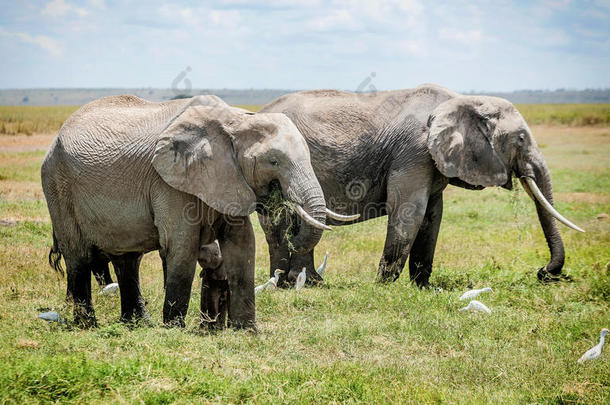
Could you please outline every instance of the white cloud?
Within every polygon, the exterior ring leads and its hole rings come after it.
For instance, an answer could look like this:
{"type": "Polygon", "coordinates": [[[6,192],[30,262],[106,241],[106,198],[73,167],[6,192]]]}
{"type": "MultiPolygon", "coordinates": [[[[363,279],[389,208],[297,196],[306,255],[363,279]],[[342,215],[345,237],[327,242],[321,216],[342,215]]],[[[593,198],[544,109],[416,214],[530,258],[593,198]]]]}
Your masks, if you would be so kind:
{"type": "Polygon", "coordinates": [[[54,39],[44,35],[36,35],[34,36],[27,33],[19,32],[9,32],[1,28],[0,29],[0,37],[12,38],[25,43],[36,45],[43,49],[53,56],[60,56],[63,52],[63,48],[59,42],[54,39]]]}
{"type": "Polygon", "coordinates": [[[475,45],[486,40],[486,39],[483,33],[480,29],[467,30],[463,30],[451,29],[444,28],[440,30],[439,35],[441,39],[455,41],[463,44],[470,45],[475,45]]]}
{"type": "Polygon", "coordinates": [[[104,0],[89,0],[89,3],[93,6],[101,10],[105,10],[106,9],[106,5],[104,0]]]}
{"type": "Polygon", "coordinates": [[[406,52],[415,55],[426,55],[426,47],[424,41],[420,40],[403,40],[398,42],[396,46],[397,50],[406,52]]]}
{"type": "Polygon", "coordinates": [[[65,0],[52,0],[41,10],[42,14],[53,18],[57,18],[62,17],[68,14],[73,12],[82,17],[89,15],[88,10],[68,4],[65,0]]]}
{"type": "Polygon", "coordinates": [[[42,10],[42,14],[50,16],[55,18],[60,17],[66,14],[70,11],[71,7],[63,0],[53,0],[47,4],[42,10]]]}
{"type": "Polygon", "coordinates": [[[208,26],[218,29],[235,29],[239,28],[242,22],[242,16],[239,10],[229,9],[230,10],[216,9],[210,9],[203,7],[193,8],[185,7],[181,7],[171,4],[163,4],[157,10],[160,17],[170,22],[184,24],[189,26],[196,31],[205,31],[208,26]]]}
{"type": "Polygon", "coordinates": [[[341,30],[350,30],[358,28],[359,24],[355,20],[351,12],[345,9],[331,10],[326,16],[311,19],[307,24],[310,29],[318,31],[341,30]]]}

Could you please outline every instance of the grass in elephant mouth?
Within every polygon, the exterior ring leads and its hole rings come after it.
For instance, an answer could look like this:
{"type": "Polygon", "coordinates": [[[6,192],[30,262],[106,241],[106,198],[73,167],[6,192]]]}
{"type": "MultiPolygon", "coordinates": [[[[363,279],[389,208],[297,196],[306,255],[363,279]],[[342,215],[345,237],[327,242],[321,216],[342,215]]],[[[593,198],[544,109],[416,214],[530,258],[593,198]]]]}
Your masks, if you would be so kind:
{"type": "Polygon", "coordinates": [[[273,225],[279,224],[282,220],[287,219],[288,227],[283,232],[282,238],[287,241],[290,250],[294,250],[294,247],[291,241],[294,234],[295,226],[292,220],[294,212],[294,203],[285,199],[278,184],[271,184],[271,191],[267,199],[263,205],[265,212],[269,217],[273,225]]]}

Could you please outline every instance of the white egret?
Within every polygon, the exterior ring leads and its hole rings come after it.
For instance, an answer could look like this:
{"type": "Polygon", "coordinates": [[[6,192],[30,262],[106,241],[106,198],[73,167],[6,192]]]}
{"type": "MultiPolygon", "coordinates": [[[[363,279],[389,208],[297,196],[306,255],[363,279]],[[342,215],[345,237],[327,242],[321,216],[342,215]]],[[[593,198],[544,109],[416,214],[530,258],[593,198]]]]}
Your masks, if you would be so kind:
{"type": "Polygon", "coordinates": [[[481,289],[476,289],[470,290],[461,295],[459,299],[461,301],[474,299],[476,297],[480,294],[486,292],[492,292],[492,290],[490,287],[486,287],[481,289]]]}
{"type": "Polygon", "coordinates": [[[60,314],[54,311],[49,311],[47,312],[39,313],[38,318],[42,319],[50,323],[51,322],[59,322],[59,323],[63,322],[63,319],[60,314]]]}
{"type": "Polygon", "coordinates": [[[491,314],[491,310],[484,304],[479,301],[475,300],[473,300],[469,302],[469,304],[465,307],[460,309],[460,311],[484,312],[488,314],[491,314]]]}
{"type": "Polygon", "coordinates": [[[284,271],[279,269],[275,269],[274,276],[269,279],[268,281],[263,284],[256,287],[255,290],[255,294],[258,294],[266,290],[275,289],[277,288],[277,283],[279,280],[280,274],[284,273],[284,271]]]}
{"type": "Polygon", "coordinates": [[[99,295],[112,295],[116,294],[119,290],[119,284],[117,283],[111,283],[107,285],[99,292],[99,295]]]}
{"type": "Polygon", "coordinates": [[[327,263],[328,255],[328,251],[326,251],[325,256],[322,263],[316,270],[317,274],[321,277],[323,277],[325,272],[327,263]]]}
{"type": "Polygon", "coordinates": [[[600,332],[600,338],[599,343],[584,353],[577,363],[581,363],[599,358],[601,355],[602,351],[605,341],[605,337],[609,332],[608,328],[603,328],[600,332]]]}
{"type": "Polygon", "coordinates": [[[295,289],[298,290],[300,290],[305,285],[306,279],[306,269],[307,268],[303,267],[302,270],[297,277],[295,285],[295,289]]]}

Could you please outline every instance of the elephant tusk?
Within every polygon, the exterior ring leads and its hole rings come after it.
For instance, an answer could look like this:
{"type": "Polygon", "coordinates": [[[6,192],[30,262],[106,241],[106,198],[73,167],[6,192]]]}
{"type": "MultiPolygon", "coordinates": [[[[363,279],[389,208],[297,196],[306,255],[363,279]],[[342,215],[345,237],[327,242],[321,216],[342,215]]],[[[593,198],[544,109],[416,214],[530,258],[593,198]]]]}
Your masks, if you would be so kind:
{"type": "Polygon", "coordinates": [[[568,220],[555,210],[553,206],[549,203],[542,193],[533,179],[529,177],[521,177],[520,179],[526,190],[531,198],[538,201],[546,211],[554,217],[565,225],[577,231],[581,232],[585,232],[583,229],[577,226],[568,220]]]}
{"type": "Polygon", "coordinates": [[[339,221],[346,222],[352,221],[358,219],[360,216],[360,214],[350,215],[344,215],[336,213],[332,211],[328,208],[325,209],[327,217],[334,219],[339,221]]]}
{"type": "Polygon", "coordinates": [[[326,230],[332,230],[332,228],[318,221],[306,212],[304,208],[297,204],[295,204],[295,209],[297,213],[305,222],[314,227],[319,229],[326,230]]]}

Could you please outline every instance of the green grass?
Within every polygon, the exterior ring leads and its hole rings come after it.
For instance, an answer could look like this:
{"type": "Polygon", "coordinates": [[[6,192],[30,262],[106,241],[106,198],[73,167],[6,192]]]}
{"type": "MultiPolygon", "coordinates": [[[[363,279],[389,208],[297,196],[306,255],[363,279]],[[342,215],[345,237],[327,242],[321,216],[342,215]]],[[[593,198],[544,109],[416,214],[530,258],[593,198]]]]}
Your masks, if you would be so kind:
{"type": "Polygon", "coordinates": [[[589,126],[610,125],[610,104],[518,104],[517,107],[529,125],[558,125],[581,126],[589,126]]]}
{"type": "MultiPolygon", "coordinates": [[[[197,315],[200,279],[195,280],[186,329],[166,329],[161,326],[163,295],[161,264],[156,253],[146,254],[141,267],[142,288],[155,327],[131,328],[117,322],[121,309],[118,297],[93,295],[100,327],[89,330],[45,323],[35,317],[49,307],[71,319],[71,308],[65,304],[65,280],[58,277],[46,263],[52,232],[45,203],[31,187],[39,187],[39,166],[44,153],[17,151],[0,153],[0,219],[12,219],[9,226],[0,227],[0,403],[204,403],[208,402],[323,403],[608,403],[610,399],[610,357],[606,349],[601,359],[581,366],[575,361],[598,340],[600,327],[610,327],[610,221],[595,219],[600,212],[610,213],[610,145],[606,128],[532,128],[552,169],[558,210],[588,231],[584,235],[561,227],[567,255],[565,270],[574,281],[547,285],[537,283],[535,272],[548,261],[548,251],[531,201],[518,185],[515,191],[492,189],[476,192],[449,187],[445,195],[445,209],[430,289],[420,290],[408,283],[408,271],[394,284],[378,285],[373,282],[385,237],[385,217],[325,233],[316,253],[316,264],[330,251],[325,286],[257,295],[258,334],[229,330],[213,334],[199,332],[197,315]],[[459,312],[459,295],[467,289],[490,285],[495,291],[481,298],[493,311],[491,316],[459,312]]],[[[256,279],[260,284],[268,278],[268,255],[262,232],[253,216],[257,241],[256,279]]]]}
{"type": "MultiPolygon", "coordinates": [[[[520,104],[516,106],[530,125],[541,125],[595,126],[610,125],[610,104],[520,104]]],[[[0,135],[27,134],[57,132],[65,121],[79,106],[0,106],[0,135]]],[[[258,112],[261,106],[257,105],[240,105],[239,107],[258,112]]]]}
{"type": "Polygon", "coordinates": [[[65,120],[75,111],[80,107],[76,106],[0,106],[0,135],[6,135],[23,134],[30,135],[36,133],[40,133],[57,132],[65,120]]]}

